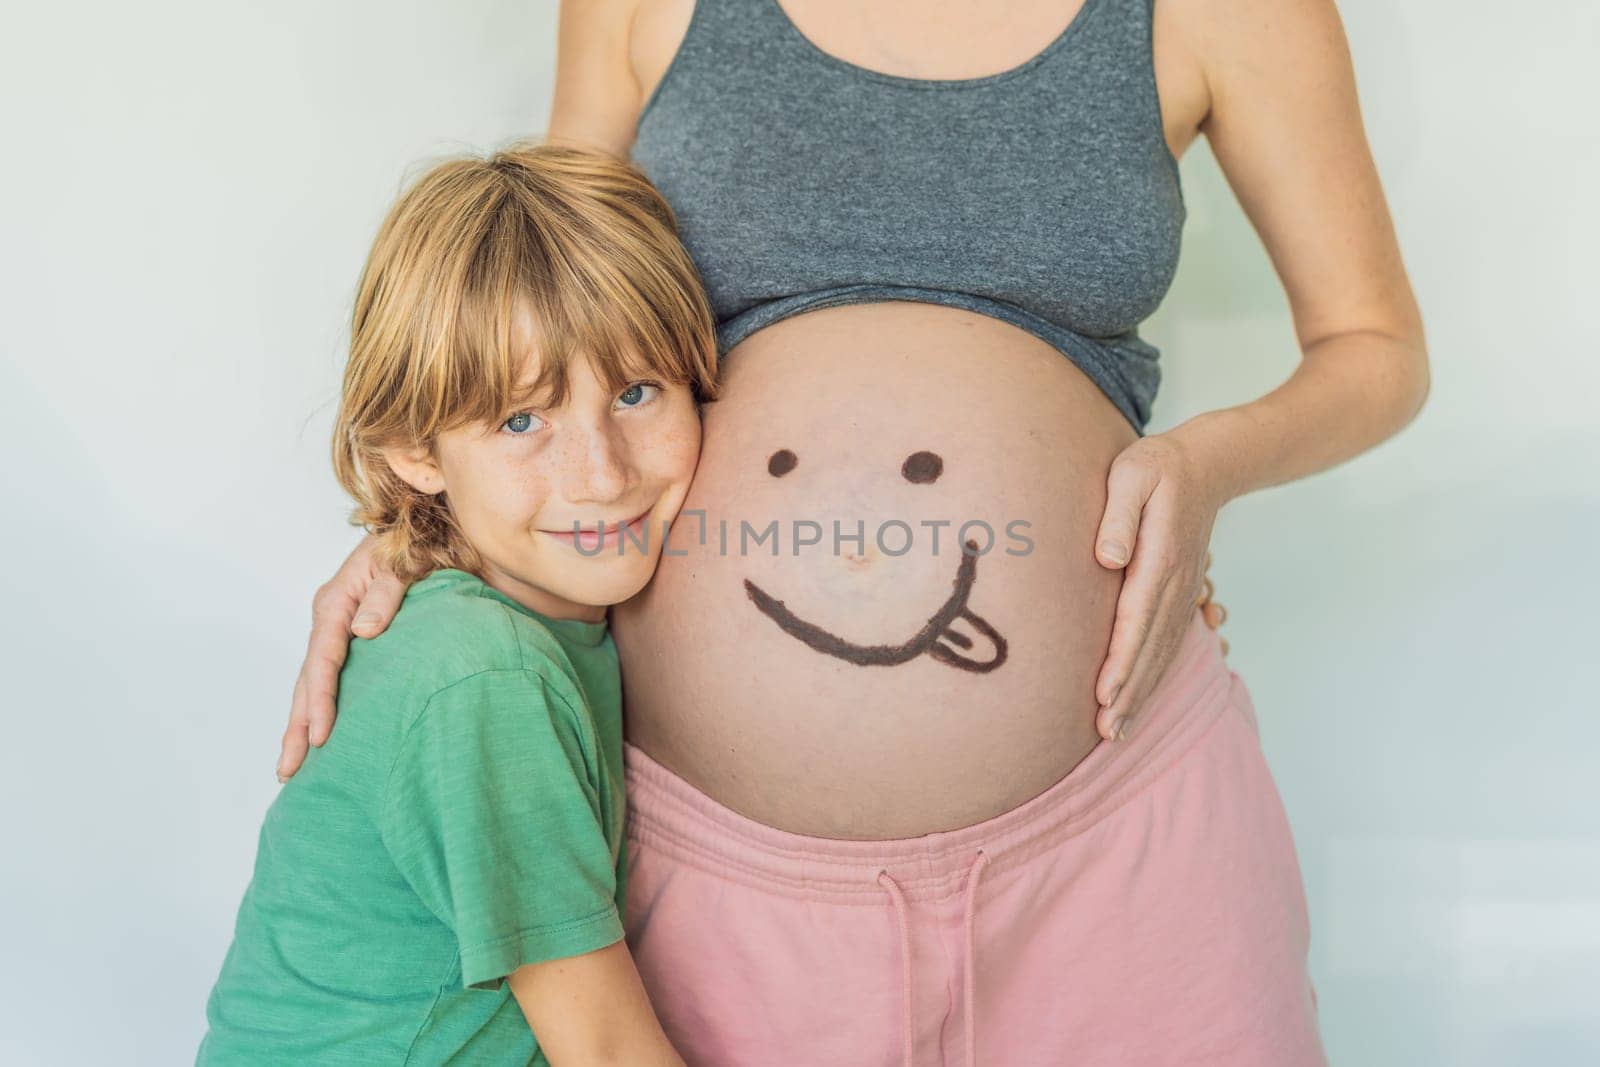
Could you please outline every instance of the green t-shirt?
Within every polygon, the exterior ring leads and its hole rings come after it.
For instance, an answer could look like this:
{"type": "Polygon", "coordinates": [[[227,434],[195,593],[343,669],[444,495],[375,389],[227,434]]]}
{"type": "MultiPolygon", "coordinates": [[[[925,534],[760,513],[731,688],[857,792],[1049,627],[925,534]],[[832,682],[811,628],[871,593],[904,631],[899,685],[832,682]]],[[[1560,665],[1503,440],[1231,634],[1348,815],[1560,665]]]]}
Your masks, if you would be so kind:
{"type": "Polygon", "coordinates": [[[239,911],[234,939],[207,1005],[209,1031],[197,1054],[200,1064],[546,1063],[504,977],[522,965],[591,952],[623,939],[624,870],[620,674],[607,623],[557,620],[534,613],[465,572],[443,569],[412,586],[388,631],[373,640],[355,640],[341,676],[336,728],[276,797],[264,820],[253,877],[239,911]]]}

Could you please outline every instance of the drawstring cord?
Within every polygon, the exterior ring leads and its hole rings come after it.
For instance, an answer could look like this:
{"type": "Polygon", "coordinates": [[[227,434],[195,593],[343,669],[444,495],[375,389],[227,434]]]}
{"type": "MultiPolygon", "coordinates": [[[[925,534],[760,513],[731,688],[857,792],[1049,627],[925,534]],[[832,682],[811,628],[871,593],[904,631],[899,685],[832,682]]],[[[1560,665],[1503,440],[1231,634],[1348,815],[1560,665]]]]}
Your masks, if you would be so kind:
{"type": "Polygon", "coordinates": [[[898,884],[886,870],[880,870],[877,878],[878,884],[888,892],[897,917],[901,941],[903,969],[903,997],[904,1067],[914,1067],[911,941],[910,937],[905,898],[898,884]]]}
{"type": "MultiPolygon", "coordinates": [[[[974,930],[975,926],[976,894],[979,878],[988,861],[986,853],[980,849],[969,869],[964,886],[965,904],[964,927],[966,945],[964,993],[964,1015],[967,1067],[976,1067],[974,930]]],[[[914,1032],[912,946],[909,927],[908,908],[902,889],[886,869],[880,869],[876,881],[888,894],[895,912],[900,936],[902,954],[904,1067],[914,1067],[914,1032]]]]}
{"type": "Polygon", "coordinates": [[[965,939],[965,1023],[967,1062],[969,1067],[976,1067],[975,996],[975,947],[974,934],[977,884],[981,873],[989,860],[986,854],[980,849],[968,874],[966,888],[965,939]]]}

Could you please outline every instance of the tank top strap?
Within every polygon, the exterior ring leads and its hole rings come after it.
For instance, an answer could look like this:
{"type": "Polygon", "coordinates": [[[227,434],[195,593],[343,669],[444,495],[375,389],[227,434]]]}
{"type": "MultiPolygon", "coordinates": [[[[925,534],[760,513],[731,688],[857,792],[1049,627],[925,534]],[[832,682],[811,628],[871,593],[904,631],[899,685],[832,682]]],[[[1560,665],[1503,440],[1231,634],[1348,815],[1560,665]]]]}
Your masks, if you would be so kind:
{"type": "Polygon", "coordinates": [[[792,26],[776,0],[694,0],[692,17],[680,48],[680,54],[687,54],[689,58],[714,58],[723,66],[732,68],[747,65],[758,58],[751,50],[762,53],[785,44],[792,26]]]}
{"type": "Polygon", "coordinates": [[[772,56],[772,49],[781,48],[784,38],[781,14],[770,0],[693,0],[691,17],[683,37],[661,78],[641,109],[638,121],[641,126],[662,96],[672,94],[679,82],[695,85],[696,96],[714,98],[749,90],[755,65],[772,56]]]}
{"type": "Polygon", "coordinates": [[[1156,0],[1085,0],[1086,6],[1096,7],[1086,32],[1097,39],[1095,49],[1103,59],[1120,64],[1147,62],[1156,0]]]}

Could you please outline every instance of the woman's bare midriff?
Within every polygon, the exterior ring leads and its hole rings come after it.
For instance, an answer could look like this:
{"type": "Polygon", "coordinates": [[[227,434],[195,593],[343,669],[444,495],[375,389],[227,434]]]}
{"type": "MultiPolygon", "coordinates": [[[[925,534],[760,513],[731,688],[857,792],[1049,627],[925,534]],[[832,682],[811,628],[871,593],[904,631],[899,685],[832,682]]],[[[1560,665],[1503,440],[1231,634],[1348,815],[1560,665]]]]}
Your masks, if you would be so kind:
{"type": "Polygon", "coordinates": [[[1111,459],[1137,435],[1103,393],[1066,356],[1008,323],[963,310],[904,301],[819,309],[765,328],[727,353],[722,398],[706,408],[701,463],[666,556],[647,591],[611,613],[623,668],[628,738],[716,801],[764,824],[817,837],[896,839],[970,825],[1016,807],[1063,778],[1096,744],[1094,682],[1106,652],[1121,574],[1101,568],[1092,554],[1111,459]]]}

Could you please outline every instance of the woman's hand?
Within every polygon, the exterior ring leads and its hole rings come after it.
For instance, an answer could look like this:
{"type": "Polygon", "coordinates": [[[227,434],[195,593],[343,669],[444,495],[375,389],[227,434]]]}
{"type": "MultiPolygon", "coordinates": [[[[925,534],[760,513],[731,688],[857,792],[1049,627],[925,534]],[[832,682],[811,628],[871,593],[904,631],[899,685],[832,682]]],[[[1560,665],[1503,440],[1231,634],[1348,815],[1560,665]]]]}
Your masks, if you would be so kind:
{"type": "Polygon", "coordinates": [[[1108,474],[1108,501],[1096,540],[1096,558],[1109,569],[1127,568],[1117,605],[1109,649],[1094,690],[1101,706],[1096,721],[1098,733],[1108,741],[1125,737],[1135,714],[1172,661],[1197,606],[1212,629],[1226,616],[1220,605],[1211,601],[1209,544],[1216,515],[1227,498],[1177,439],[1159,434],[1140,438],[1117,455],[1108,474]]]}
{"type": "Polygon", "coordinates": [[[397,612],[407,586],[391,573],[376,566],[372,556],[372,536],[363,539],[331,580],[319,588],[313,599],[313,623],[306,656],[294,687],[290,719],[284,736],[276,774],[281,784],[294,774],[303,762],[311,744],[321,746],[331,733],[335,716],[338,678],[346,657],[351,634],[368,639],[382,633],[397,612]]]}

